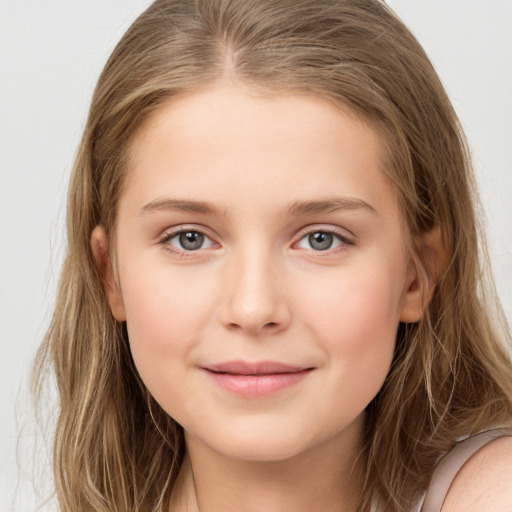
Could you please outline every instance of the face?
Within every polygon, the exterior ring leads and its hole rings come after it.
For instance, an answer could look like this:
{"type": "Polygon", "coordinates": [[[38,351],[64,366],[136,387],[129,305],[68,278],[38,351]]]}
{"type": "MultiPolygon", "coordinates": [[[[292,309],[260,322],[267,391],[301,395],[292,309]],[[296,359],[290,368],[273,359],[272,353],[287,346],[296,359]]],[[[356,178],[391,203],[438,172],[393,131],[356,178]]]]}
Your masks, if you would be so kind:
{"type": "Polygon", "coordinates": [[[138,371],[154,398],[185,430],[186,434],[217,452],[242,459],[263,460],[286,458],[332,440],[341,439],[356,425],[360,429],[365,408],[379,391],[390,368],[399,320],[408,320],[415,307],[414,277],[409,270],[398,205],[380,164],[381,143],[374,131],[357,119],[314,97],[299,94],[262,97],[224,84],[178,97],[162,107],[138,130],[131,148],[126,181],[119,204],[116,243],[119,286],[108,291],[114,317],[127,323],[131,349],[138,371]]]}

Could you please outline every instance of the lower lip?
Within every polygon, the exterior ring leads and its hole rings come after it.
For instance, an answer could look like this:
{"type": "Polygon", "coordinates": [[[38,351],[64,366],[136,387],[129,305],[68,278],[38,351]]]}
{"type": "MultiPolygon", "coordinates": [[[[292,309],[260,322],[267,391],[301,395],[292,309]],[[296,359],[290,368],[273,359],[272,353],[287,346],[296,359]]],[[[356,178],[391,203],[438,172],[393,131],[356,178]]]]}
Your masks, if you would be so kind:
{"type": "Polygon", "coordinates": [[[233,393],[245,397],[261,397],[271,395],[290,387],[301,382],[308,376],[312,369],[306,369],[301,371],[286,373],[252,375],[248,375],[224,373],[218,373],[206,370],[207,375],[220,387],[233,393]]]}

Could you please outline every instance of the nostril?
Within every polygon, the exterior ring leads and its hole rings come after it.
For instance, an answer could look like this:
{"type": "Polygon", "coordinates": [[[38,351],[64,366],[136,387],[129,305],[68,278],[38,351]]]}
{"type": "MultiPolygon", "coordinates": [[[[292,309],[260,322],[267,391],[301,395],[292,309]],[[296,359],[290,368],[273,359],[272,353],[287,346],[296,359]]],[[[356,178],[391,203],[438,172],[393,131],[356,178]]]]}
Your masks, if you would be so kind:
{"type": "MultiPolygon", "coordinates": [[[[227,328],[231,330],[237,330],[241,329],[244,330],[248,327],[241,324],[234,322],[230,322],[232,323],[227,324],[227,328]]],[[[263,324],[262,329],[263,330],[273,330],[279,327],[280,323],[276,322],[270,322],[263,324]]],[[[251,330],[250,326],[248,330],[251,330]]]]}

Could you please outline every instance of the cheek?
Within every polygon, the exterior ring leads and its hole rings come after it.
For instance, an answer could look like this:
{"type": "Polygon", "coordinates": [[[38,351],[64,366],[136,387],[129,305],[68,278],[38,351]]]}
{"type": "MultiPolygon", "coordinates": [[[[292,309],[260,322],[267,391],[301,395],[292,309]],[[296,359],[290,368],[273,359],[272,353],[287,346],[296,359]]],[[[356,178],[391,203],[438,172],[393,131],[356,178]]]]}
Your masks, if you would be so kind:
{"type": "Polygon", "coordinates": [[[328,333],[327,339],[346,338],[346,343],[361,346],[374,343],[378,333],[382,333],[382,337],[387,338],[390,332],[395,332],[398,325],[402,300],[402,280],[393,278],[394,274],[369,270],[369,271],[354,270],[345,272],[339,279],[331,276],[324,286],[317,281],[310,286],[306,285],[313,293],[303,290],[302,295],[304,299],[304,309],[311,311],[311,318],[317,323],[324,326],[328,333]],[[369,337],[370,332],[375,335],[369,337]],[[356,333],[360,335],[351,337],[356,333]]]}
{"type": "Polygon", "coordinates": [[[193,393],[184,400],[183,390],[188,389],[193,381],[193,352],[200,343],[201,335],[208,314],[208,310],[215,302],[212,298],[213,284],[204,279],[192,279],[186,271],[172,272],[161,265],[139,265],[138,269],[145,268],[145,273],[127,270],[123,273],[130,278],[121,284],[126,314],[126,321],[131,352],[139,375],[151,394],[164,410],[183,426],[187,425],[188,409],[196,410],[195,417],[205,408],[193,393]]]}
{"type": "Polygon", "coordinates": [[[200,338],[200,333],[206,320],[208,310],[214,302],[212,295],[213,286],[203,279],[191,279],[186,271],[176,272],[168,271],[164,268],[146,264],[138,266],[143,272],[128,268],[124,269],[123,275],[128,278],[120,284],[126,313],[126,321],[132,354],[139,373],[148,387],[151,382],[165,381],[171,373],[179,372],[178,362],[184,362],[200,338]]]}
{"type": "MultiPolygon", "coordinates": [[[[369,402],[381,387],[389,370],[393,357],[402,299],[402,290],[399,278],[395,281],[392,273],[374,271],[364,272],[353,271],[345,274],[340,280],[341,286],[328,286],[328,293],[309,295],[309,300],[305,299],[304,310],[310,310],[308,330],[312,331],[316,339],[320,340],[321,348],[325,353],[330,366],[331,375],[344,389],[343,396],[350,397],[350,393],[369,402]]],[[[308,297],[307,293],[303,293],[303,297],[308,297]]]]}

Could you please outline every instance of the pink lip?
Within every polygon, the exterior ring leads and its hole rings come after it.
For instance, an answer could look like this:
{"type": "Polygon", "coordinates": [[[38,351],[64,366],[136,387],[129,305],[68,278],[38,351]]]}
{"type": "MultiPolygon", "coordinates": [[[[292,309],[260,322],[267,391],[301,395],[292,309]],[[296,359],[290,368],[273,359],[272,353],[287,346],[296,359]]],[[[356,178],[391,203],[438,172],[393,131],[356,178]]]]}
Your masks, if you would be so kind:
{"type": "Polygon", "coordinates": [[[304,380],[313,368],[293,366],[273,361],[264,361],[253,363],[242,361],[232,361],[208,366],[202,368],[213,382],[222,388],[241,396],[248,397],[260,397],[276,393],[304,380]]]}

